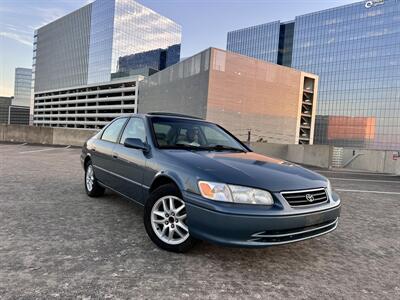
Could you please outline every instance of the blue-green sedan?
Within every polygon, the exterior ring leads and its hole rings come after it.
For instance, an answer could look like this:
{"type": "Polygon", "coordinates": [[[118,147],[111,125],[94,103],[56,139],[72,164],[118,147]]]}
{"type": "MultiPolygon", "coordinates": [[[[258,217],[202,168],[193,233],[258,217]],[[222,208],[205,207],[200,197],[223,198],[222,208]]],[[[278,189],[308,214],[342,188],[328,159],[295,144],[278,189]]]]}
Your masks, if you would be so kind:
{"type": "Polygon", "coordinates": [[[222,245],[246,247],[264,247],[300,241],[325,234],[336,229],[340,212],[340,198],[332,190],[330,183],[325,177],[295,164],[255,153],[248,147],[219,125],[201,119],[169,113],[147,113],[120,117],[114,120],[86,142],[82,151],[81,159],[85,172],[85,190],[90,197],[101,196],[107,188],[144,206],[144,225],[151,240],[162,249],[177,252],[184,252],[190,249],[198,239],[222,245]]]}

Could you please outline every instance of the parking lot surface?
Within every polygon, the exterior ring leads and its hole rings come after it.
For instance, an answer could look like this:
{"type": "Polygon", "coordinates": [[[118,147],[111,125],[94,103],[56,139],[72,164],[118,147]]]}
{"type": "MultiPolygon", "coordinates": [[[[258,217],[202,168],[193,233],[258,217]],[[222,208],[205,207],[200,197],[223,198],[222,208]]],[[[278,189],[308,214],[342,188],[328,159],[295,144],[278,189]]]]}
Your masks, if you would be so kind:
{"type": "Polygon", "coordinates": [[[400,178],[395,176],[323,170],[317,170],[331,179],[332,183],[342,198],[342,213],[338,229],[330,234],[298,243],[262,249],[248,249],[226,248],[203,242],[186,254],[176,254],[159,250],[147,237],[142,220],[142,209],[134,203],[108,191],[103,198],[90,198],[86,196],[83,183],[83,172],[79,161],[80,149],[60,147],[8,144],[0,144],[0,299],[48,299],[67,298],[90,299],[125,299],[129,298],[152,299],[263,299],[274,298],[297,299],[400,299],[400,178]]]}

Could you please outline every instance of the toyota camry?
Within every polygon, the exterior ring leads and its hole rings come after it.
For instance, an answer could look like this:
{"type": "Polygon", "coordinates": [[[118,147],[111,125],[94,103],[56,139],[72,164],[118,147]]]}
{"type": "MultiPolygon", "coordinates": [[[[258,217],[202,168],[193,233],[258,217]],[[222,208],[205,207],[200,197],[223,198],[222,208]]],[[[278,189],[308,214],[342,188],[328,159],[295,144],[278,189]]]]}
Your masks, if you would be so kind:
{"type": "Polygon", "coordinates": [[[329,180],[314,172],[293,163],[255,153],[246,145],[219,125],[203,120],[183,115],[168,113],[146,113],[116,118],[85,143],[82,151],[81,160],[85,173],[84,180],[86,192],[90,197],[102,196],[106,188],[112,190],[144,207],[144,225],[150,239],[162,249],[177,252],[184,252],[190,249],[198,239],[222,245],[245,247],[263,247],[296,242],[319,236],[335,230],[340,213],[340,199],[332,189],[329,180]]]}

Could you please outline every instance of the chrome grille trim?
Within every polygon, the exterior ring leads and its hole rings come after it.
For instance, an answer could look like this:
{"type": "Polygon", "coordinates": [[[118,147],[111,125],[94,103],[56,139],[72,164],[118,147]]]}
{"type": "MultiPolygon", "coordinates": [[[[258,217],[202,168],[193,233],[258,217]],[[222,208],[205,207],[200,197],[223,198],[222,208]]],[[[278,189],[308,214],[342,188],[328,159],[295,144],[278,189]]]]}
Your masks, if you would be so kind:
{"type": "Polygon", "coordinates": [[[299,235],[315,231],[323,229],[331,226],[337,223],[338,222],[338,218],[335,219],[335,220],[329,223],[322,226],[306,230],[299,231],[297,232],[281,234],[264,234],[263,232],[257,233],[252,235],[253,238],[274,237],[278,237],[293,236],[299,235]]]}
{"type": "Polygon", "coordinates": [[[316,189],[304,190],[293,191],[281,192],[282,197],[293,207],[297,207],[314,205],[319,204],[325,203],[329,201],[329,198],[327,192],[325,188],[320,188],[316,189]],[[307,195],[311,195],[314,199],[311,201],[307,199],[307,195]]]}
{"type": "Polygon", "coordinates": [[[333,231],[337,228],[338,224],[338,218],[328,224],[325,224],[319,227],[314,228],[311,230],[304,230],[293,233],[291,233],[290,237],[292,238],[283,241],[278,239],[283,238],[284,239],[289,236],[284,236],[279,237],[278,235],[273,235],[270,237],[262,232],[251,235],[251,237],[248,241],[252,242],[256,245],[264,245],[262,246],[271,245],[280,245],[297,242],[317,237],[328,233],[333,231]],[[267,241],[272,238],[276,241],[267,241]]]}

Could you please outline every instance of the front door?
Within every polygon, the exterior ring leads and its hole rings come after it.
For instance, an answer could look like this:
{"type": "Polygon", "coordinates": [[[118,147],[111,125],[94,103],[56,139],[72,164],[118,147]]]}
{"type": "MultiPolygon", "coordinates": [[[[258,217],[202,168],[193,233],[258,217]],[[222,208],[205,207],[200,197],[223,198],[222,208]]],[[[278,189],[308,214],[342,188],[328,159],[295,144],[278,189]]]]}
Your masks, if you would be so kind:
{"type": "Polygon", "coordinates": [[[97,179],[101,182],[107,186],[111,188],[116,189],[118,184],[118,178],[114,175],[114,163],[112,155],[123,127],[126,122],[128,118],[119,118],[114,121],[110,124],[106,128],[99,139],[95,141],[93,150],[92,151],[92,160],[94,168],[94,172],[97,179]]]}
{"type": "Polygon", "coordinates": [[[143,143],[147,143],[146,136],[145,125],[143,119],[136,117],[131,117],[126,126],[121,136],[120,143],[115,145],[113,152],[114,161],[116,173],[120,176],[121,181],[119,187],[121,193],[141,203],[144,203],[143,194],[143,177],[147,159],[145,154],[142,150],[129,148],[125,147],[124,144],[126,138],[136,138],[141,139],[143,143]]]}

